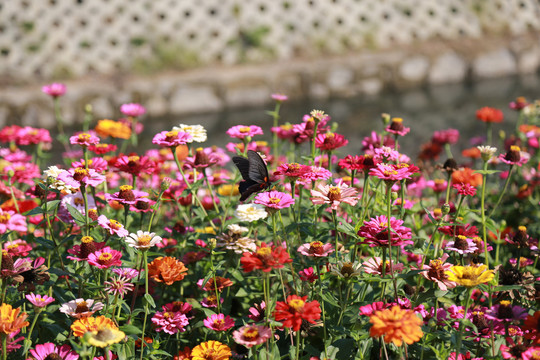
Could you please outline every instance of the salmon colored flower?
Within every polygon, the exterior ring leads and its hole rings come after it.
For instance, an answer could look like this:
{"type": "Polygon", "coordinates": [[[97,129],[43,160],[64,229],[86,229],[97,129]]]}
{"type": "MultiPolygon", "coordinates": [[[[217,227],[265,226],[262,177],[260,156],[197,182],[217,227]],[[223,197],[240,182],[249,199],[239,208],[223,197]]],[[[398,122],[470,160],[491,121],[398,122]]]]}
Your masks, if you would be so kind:
{"type": "Polygon", "coordinates": [[[286,263],[293,262],[286,250],[280,246],[273,246],[269,247],[266,243],[262,243],[254,253],[244,252],[240,261],[245,272],[250,272],[256,269],[261,270],[264,272],[269,272],[273,269],[283,268],[286,263]]]}
{"type": "Polygon", "coordinates": [[[488,270],[486,265],[481,265],[479,266],[454,266],[449,269],[451,270],[444,272],[448,276],[448,280],[453,281],[460,285],[470,288],[474,287],[481,284],[486,283],[490,281],[494,278],[494,274],[493,270],[488,270]]]}
{"type": "Polygon", "coordinates": [[[452,183],[461,183],[468,184],[472,186],[476,187],[482,184],[482,175],[478,173],[475,173],[472,169],[468,168],[463,168],[465,169],[454,171],[452,174],[452,183]]]}
{"type": "Polygon", "coordinates": [[[112,120],[108,119],[98,120],[98,123],[94,129],[98,135],[104,138],[109,136],[113,138],[126,139],[130,139],[132,131],[130,127],[126,124],[112,120]]]}
{"type": "Polygon", "coordinates": [[[249,324],[244,326],[233,332],[233,337],[235,342],[248,348],[261,344],[265,342],[272,336],[272,332],[270,328],[263,326],[253,324],[249,324]]]}
{"type": "Polygon", "coordinates": [[[282,322],[284,327],[292,328],[292,330],[297,331],[300,329],[303,320],[304,320],[315,325],[315,320],[320,319],[321,315],[320,303],[316,300],[310,302],[306,302],[307,296],[302,297],[295,295],[290,295],[285,302],[278,301],[276,304],[276,309],[273,314],[276,321],[282,322]]]}
{"type": "Polygon", "coordinates": [[[399,347],[404,342],[410,345],[420,340],[423,335],[421,328],[423,321],[416,315],[414,311],[403,309],[396,305],[391,308],[377,311],[370,317],[370,321],[373,325],[370,329],[370,337],[378,337],[383,336],[386,344],[392,342],[399,347]]]}
{"type": "Polygon", "coordinates": [[[181,281],[185,276],[187,269],[182,262],[173,257],[158,257],[151,262],[148,266],[148,275],[156,281],[165,283],[166,285],[170,285],[177,281],[181,281]]]}
{"type": "Polygon", "coordinates": [[[318,190],[311,190],[311,199],[312,203],[316,205],[323,204],[329,204],[332,210],[336,210],[342,202],[350,205],[354,205],[358,202],[357,191],[355,188],[351,187],[344,183],[340,182],[340,183],[333,185],[320,184],[318,187],[318,190]]]}
{"type": "Polygon", "coordinates": [[[232,355],[230,348],[226,345],[220,342],[211,340],[202,343],[193,348],[191,352],[191,360],[229,360],[232,355]]]}
{"type": "Polygon", "coordinates": [[[304,244],[299,247],[297,251],[302,254],[306,256],[315,257],[323,257],[327,256],[334,251],[332,244],[325,244],[319,241],[312,241],[314,242],[304,244]]]}
{"type": "Polygon", "coordinates": [[[504,115],[502,111],[498,109],[489,107],[484,107],[478,110],[477,109],[476,115],[477,119],[483,122],[490,123],[500,123],[503,121],[504,115]]]}
{"type": "Polygon", "coordinates": [[[96,317],[87,317],[81,318],[75,321],[71,326],[72,331],[74,336],[81,337],[87,332],[92,331],[98,331],[108,328],[118,330],[118,328],[111,319],[104,316],[100,316],[96,317]]]}
{"type": "Polygon", "coordinates": [[[445,291],[456,286],[455,282],[448,280],[448,276],[446,273],[452,266],[452,264],[446,262],[449,256],[446,252],[440,259],[435,259],[430,261],[429,265],[423,265],[423,269],[424,271],[420,274],[425,278],[435,282],[438,286],[440,290],[445,291]]]}
{"type": "Polygon", "coordinates": [[[0,332],[6,335],[18,331],[24,327],[28,326],[30,322],[25,321],[28,315],[25,312],[21,313],[21,309],[17,308],[13,309],[11,305],[3,303],[0,307],[0,332]]]}

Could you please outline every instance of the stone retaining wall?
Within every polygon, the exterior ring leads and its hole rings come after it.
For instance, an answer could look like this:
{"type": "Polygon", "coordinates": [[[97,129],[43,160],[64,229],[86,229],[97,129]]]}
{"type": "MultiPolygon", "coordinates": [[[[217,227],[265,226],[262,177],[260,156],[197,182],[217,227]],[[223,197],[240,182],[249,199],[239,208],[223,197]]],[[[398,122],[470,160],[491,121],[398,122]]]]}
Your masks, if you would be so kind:
{"type": "MultiPolygon", "coordinates": [[[[257,106],[269,103],[271,93],[281,92],[293,99],[307,98],[324,99],[331,97],[349,97],[359,95],[376,95],[386,89],[398,89],[498,77],[515,74],[530,74],[538,71],[540,64],[540,35],[532,32],[515,36],[495,37],[480,39],[462,39],[458,41],[431,41],[411,46],[396,47],[388,50],[365,51],[351,54],[238,66],[217,66],[177,72],[165,72],[152,76],[103,76],[87,77],[65,82],[69,90],[62,100],[66,123],[82,122],[84,105],[91,104],[97,118],[119,116],[119,107],[122,103],[136,101],[147,107],[150,116],[175,115],[221,111],[227,109],[249,106],[257,106]]],[[[0,89],[0,125],[10,123],[47,127],[53,125],[52,102],[40,89],[40,85],[4,87],[0,89]]]]}

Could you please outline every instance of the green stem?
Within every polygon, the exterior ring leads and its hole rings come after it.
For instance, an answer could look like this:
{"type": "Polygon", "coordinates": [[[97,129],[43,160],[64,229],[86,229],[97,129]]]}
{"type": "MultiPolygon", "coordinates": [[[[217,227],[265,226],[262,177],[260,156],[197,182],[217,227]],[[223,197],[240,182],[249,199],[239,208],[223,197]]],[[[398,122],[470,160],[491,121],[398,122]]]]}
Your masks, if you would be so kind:
{"type": "Polygon", "coordinates": [[[338,241],[339,237],[338,228],[338,223],[336,214],[336,210],[332,209],[332,217],[334,226],[335,236],[335,250],[334,248],[335,254],[335,261],[337,267],[338,261],[338,245],[339,245],[338,241]]]}
{"type": "Polygon", "coordinates": [[[513,173],[514,165],[510,165],[510,166],[507,178],[506,179],[502,192],[501,192],[497,201],[489,216],[492,217],[495,211],[499,205],[507,189],[508,185],[509,184],[513,173]]]}
{"type": "Polygon", "coordinates": [[[140,358],[141,360],[143,359],[144,351],[145,344],[146,344],[144,336],[148,313],[148,303],[146,299],[148,295],[148,263],[147,252],[144,252],[143,255],[144,264],[145,282],[145,297],[144,316],[142,329],[141,342],[141,349],[140,358]]]}
{"type": "MultiPolygon", "coordinates": [[[[37,307],[35,307],[35,315],[31,325],[27,336],[27,339],[30,343],[31,341],[31,336],[36,323],[37,323],[37,320],[41,311],[41,308],[37,307]]],[[[28,348],[25,352],[25,358],[28,358],[28,348]]]]}
{"type": "Polygon", "coordinates": [[[456,349],[456,358],[458,357],[461,351],[463,333],[464,331],[464,322],[467,318],[467,314],[469,306],[471,295],[471,288],[467,288],[467,292],[465,302],[464,313],[464,317],[465,318],[461,319],[459,328],[456,349]]]}
{"type": "MultiPolygon", "coordinates": [[[[487,175],[488,174],[484,173],[482,179],[481,205],[482,232],[483,240],[484,244],[484,248],[485,264],[489,270],[489,262],[487,240],[486,217],[485,210],[485,199],[486,191],[487,175]]],[[[484,172],[486,171],[488,166],[487,161],[485,161],[483,168],[484,172]]]]}

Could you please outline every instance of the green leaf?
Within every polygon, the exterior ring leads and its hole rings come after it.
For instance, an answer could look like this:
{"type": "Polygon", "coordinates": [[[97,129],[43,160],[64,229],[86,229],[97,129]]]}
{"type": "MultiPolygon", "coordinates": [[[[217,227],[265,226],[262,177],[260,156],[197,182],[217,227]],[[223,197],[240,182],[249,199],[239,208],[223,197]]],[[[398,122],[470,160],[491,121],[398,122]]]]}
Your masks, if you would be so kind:
{"type": "Polygon", "coordinates": [[[65,204],[70,214],[76,223],[80,226],[84,226],[86,223],[86,221],[85,217],[78,209],[71,205],[66,203],[67,204],[65,204]]]}
{"type": "Polygon", "coordinates": [[[127,334],[128,335],[138,335],[141,333],[141,329],[139,327],[132,325],[122,325],[124,326],[120,326],[120,330],[127,334]]]}
{"type": "Polygon", "coordinates": [[[476,173],[484,175],[490,175],[492,174],[502,172],[499,170],[476,170],[472,173],[476,173]]]}
{"type": "Polygon", "coordinates": [[[57,208],[60,202],[60,200],[51,200],[53,201],[48,201],[45,205],[46,211],[47,213],[52,212],[57,208]]]}
{"type": "Polygon", "coordinates": [[[145,294],[144,297],[145,301],[146,299],[147,304],[148,304],[153,308],[157,307],[156,306],[154,300],[150,294],[145,294]]]}
{"type": "Polygon", "coordinates": [[[46,249],[50,249],[51,250],[55,248],[54,243],[53,241],[42,237],[37,237],[39,238],[35,238],[35,242],[36,242],[41,245],[43,245],[46,249]]]}

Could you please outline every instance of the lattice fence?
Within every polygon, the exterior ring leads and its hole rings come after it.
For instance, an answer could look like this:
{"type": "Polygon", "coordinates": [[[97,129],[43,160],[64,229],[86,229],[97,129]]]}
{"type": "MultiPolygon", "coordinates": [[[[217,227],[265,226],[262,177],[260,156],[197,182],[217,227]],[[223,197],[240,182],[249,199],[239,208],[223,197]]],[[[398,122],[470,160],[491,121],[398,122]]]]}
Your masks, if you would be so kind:
{"type": "Polygon", "coordinates": [[[18,79],[49,78],[121,71],[150,71],[168,68],[182,68],[211,63],[231,64],[246,61],[265,61],[271,59],[285,59],[297,56],[311,57],[367,48],[384,47],[436,38],[451,39],[462,37],[479,37],[488,32],[501,32],[515,34],[540,29],[540,4],[535,0],[252,0],[9,0],[0,2],[0,76],[18,79]]]}

